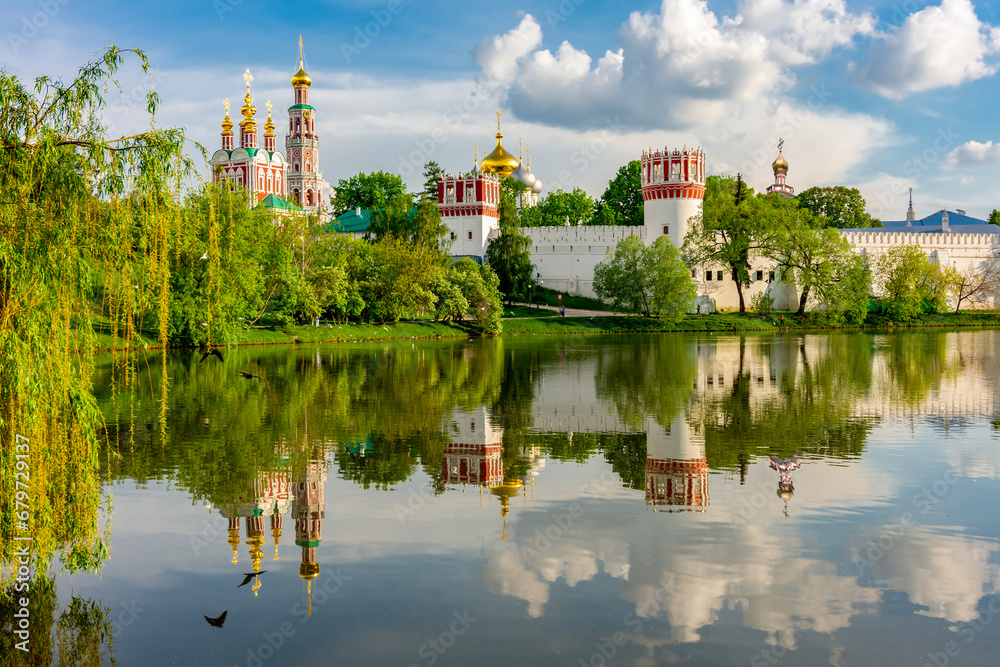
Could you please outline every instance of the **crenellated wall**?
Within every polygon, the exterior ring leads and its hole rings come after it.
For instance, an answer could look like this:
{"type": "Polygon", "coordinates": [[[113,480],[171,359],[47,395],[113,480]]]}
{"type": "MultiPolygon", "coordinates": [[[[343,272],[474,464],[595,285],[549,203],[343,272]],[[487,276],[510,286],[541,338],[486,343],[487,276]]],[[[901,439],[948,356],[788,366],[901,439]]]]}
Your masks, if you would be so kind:
{"type": "Polygon", "coordinates": [[[542,281],[544,287],[573,295],[596,297],[593,288],[594,271],[597,264],[607,258],[608,249],[612,249],[624,238],[634,235],[645,241],[645,228],[640,226],[569,226],[526,227],[522,230],[531,242],[529,249],[536,273],[536,279],[542,281]]]}

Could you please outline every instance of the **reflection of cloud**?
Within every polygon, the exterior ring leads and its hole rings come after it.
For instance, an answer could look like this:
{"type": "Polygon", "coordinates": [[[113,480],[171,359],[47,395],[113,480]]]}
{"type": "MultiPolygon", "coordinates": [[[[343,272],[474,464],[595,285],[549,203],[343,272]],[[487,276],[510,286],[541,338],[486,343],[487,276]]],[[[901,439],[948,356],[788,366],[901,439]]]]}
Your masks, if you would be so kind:
{"type": "Polygon", "coordinates": [[[995,562],[998,549],[995,543],[959,535],[946,534],[950,527],[921,527],[911,529],[898,539],[873,566],[876,579],[883,579],[888,588],[905,592],[913,603],[927,608],[923,615],[955,622],[968,621],[978,616],[977,607],[980,597],[1000,584],[1000,567],[995,562]]]}

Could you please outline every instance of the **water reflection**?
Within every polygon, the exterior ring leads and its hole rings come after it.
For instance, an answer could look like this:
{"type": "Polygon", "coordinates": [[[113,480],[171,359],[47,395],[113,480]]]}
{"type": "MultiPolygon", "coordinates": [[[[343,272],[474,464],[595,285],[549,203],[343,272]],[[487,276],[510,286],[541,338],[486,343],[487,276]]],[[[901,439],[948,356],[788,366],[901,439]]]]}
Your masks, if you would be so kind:
{"type": "MultiPolygon", "coordinates": [[[[585,591],[594,611],[625,608],[636,621],[618,658],[628,664],[679,658],[747,662],[771,647],[800,651],[803,662],[862,664],[871,645],[857,635],[864,623],[904,618],[901,634],[929,651],[978,617],[1000,585],[1000,528],[979,509],[1000,491],[1000,458],[990,422],[998,421],[996,332],[873,335],[697,336],[400,343],[231,352],[222,364],[200,365],[186,352],[170,359],[169,430],[111,429],[120,459],[108,459],[112,479],[169,479],[227,519],[233,571],[252,576],[244,599],[289,600],[285,592],[305,589],[307,618],[314,614],[311,583],[329,563],[357,562],[359,579],[396,576],[389,588],[417,591],[429,565],[398,565],[394,557],[417,559],[424,548],[477,570],[469,584],[436,591],[457,608],[487,608],[500,617],[565,628],[559,655],[590,654],[583,612],[570,603],[585,591]],[[294,520],[299,582],[280,566],[287,553],[281,539],[287,514],[294,520]],[[251,355],[267,384],[232,383],[232,368],[246,367],[251,355]],[[324,543],[322,529],[329,503],[341,527],[324,543]],[[349,497],[358,516],[343,510],[349,497]]],[[[991,629],[965,656],[999,645],[991,629]]],[[[412,620],[387,619],[384,633],[401,633],[412,620]]],[[[543,665],[553,656],[540,653],[524,661],[543,665]]],[[[447,659],[461,664],[465,649],[456,648],[447,659]]],[[[191,534],[199,533],[199,517],[190,516],[191,534]]],[[[617,612],[608,632],[625,625],[617,612]]],[[[159,386],[155,364],[148,385],[159,386]]]]}

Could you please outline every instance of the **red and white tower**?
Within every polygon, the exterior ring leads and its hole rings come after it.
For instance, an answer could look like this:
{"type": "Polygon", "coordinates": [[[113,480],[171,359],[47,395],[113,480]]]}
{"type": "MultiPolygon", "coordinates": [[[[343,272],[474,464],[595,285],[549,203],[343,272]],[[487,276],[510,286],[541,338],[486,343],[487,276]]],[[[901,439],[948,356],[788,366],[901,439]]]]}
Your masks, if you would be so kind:
{"type": "Polygon", "coordinates": [[[647,426],[647,454],[645,467],[646,499],[648,505],[668,507],[668,511],[690,510],[699,511],[709,504],[708,481],[708,467],[703,442],[695,442],[692,437],[691,430],[684,417],[680,415],[666,429],[650,419],[647,426]]]}
{"type": "Polygon", "coordinates": [[[681,248],[688,229],[688,220],[701,212],[705,189],[705,152],[701,149],[684,149],[644,151],[641,157],[641,188],[644,206],[645,243],[650,246],[658,237],[666,235],[676,247],[681,248]]]}
{"type": "Polygon", "coordinates": [[[294,92],[294,103],[288,108],[289,124],[285,147],[290,166],[288,177],[289,200],[310,211],[318,211],[323,204],[323,177],[319,167],[319,142],[315,127],[315,109],[309,103],[309,89],[311,85],[311,78],[304,70],[302,39],[300,35],[299,41],[300,55],[298,71],[292,76],[291,81],[294,92]]]}
{"type": "Polygon", "coordinates": [[[773,185],[767,187],[767,194],[778,194],[787,197],[794,197],[794,188],[786,184],[786,177],[788,169],[788,163],[782,155],[783,139],[779,139],[778,145],[779,155],[772,164],[775,181],[773,185]]]}
{"type": "Polygon", "coordinates": [[[456,256],[467,256],[484,259],[490,236],[499,232],[499,217],[498,208],[500,192],[500,176],[476,170],[468,174],[441,176],[438,182],[438,208],[443,221],[448,226],[452,242],[451,255],[456,256]]]}
{"type": "Polygon", "coordinates": [[[494,424],[485,408],[472,411],[456,410],[449,423],[444,424],[444,431],[450,434],[449,441],[445,446],[442,462],[442,479],[445,484],[469,484],[488,487],[493,487],[502,484],[504,480],[502,430],[494,424]]]}

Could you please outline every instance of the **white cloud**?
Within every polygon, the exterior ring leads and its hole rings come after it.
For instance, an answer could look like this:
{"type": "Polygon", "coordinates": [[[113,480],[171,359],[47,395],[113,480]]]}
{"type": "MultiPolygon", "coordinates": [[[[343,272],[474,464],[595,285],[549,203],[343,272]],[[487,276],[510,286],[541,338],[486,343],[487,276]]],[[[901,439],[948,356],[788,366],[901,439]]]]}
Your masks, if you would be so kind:
{"type": "Polygon", "coordinates": [[[995,164],[1000,163],[1000,143],[995,144],[991,141],[982,143],[973,140],[965,143],[955,149],[949,153],[948,158],[949,162],[953,164],[973,165],[974,164],[995,164]]]}
{"type": "Polygon", "coordinates": [[[872,34],[875,20],[868,14],[849,14],[843,0],[746,0],[735,17],[718,17],[704,0],[663,0],[659,14],[633,12],[618,31],[619,49],[606,51],[595,63],[589,54],[564,41],[555,52],[540,48],[541,30],[533,16],[525,15],[518,27],[505,35],[487,38],[476,48],[475,59],[486,75],[504,80],[512,108],[523,119],[565,127],[592,128],[619,114],[626,123],[645,129],[681,129],[718,122],[731,112],[730,101],[754,105],[763,96],[784,92],[794,80],[788,67],[817,62],[837,47],[850,45],[856,35],[872,34]]]}
{"type": "Polygon", "coordinates": [[[928,7],[907,17],[900,27],[882,36],[880,40],[872,44],[866,59],[859,64],[852,64],[854,71],[864,85],[880,95],[892,99],[901,99],[913,93],[957,85],[994,74],[997,70],[997,64],[986,59],[1000,50],[1000,30],[980,21],[970,0],[942,0],[941,5],[928,7]]]}

